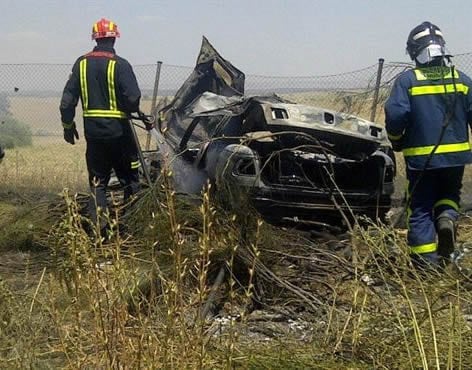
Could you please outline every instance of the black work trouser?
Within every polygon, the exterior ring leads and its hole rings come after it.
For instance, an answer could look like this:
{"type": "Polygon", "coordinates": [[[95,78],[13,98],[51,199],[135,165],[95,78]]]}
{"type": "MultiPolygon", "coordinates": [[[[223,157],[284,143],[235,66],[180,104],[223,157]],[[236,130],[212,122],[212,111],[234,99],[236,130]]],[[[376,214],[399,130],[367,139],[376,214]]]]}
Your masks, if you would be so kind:
{"type": "MultiPolygon", "coordinates": [[[[97,220],[97,206],[104,212],[108,209],[108,205],[106,193],[108,184],[111,176],[111,170],[113,169],[124,191],[124,200],[127,201],[131,195],[139,191],[140,187],[139,180],[139,162],[137,148],[133,136],[123,136],[118,138],[104,141],[92,140],[87,140],[86,160],[89,177],[89,183],[92,194],[89,204],[89,213],[94,224],[97,220]]],[[[102,227],[106,224],[105,220],[100,223],[102,227]]]]}

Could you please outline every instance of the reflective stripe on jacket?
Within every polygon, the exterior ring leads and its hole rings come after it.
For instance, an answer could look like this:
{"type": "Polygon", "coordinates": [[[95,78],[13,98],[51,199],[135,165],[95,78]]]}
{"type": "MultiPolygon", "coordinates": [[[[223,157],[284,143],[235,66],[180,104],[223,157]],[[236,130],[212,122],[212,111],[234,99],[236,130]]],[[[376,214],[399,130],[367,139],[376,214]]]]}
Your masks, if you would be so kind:
{"type": "Polygon", "coordinates": [[[438,67],[417,68],[403,72],[396,80],[389,97],[385,105],[386,127],[389,138],[392,142],[401,142],[402,151],[409,168],[422,170],[428,160],[428,168],[437,168],[463,165],[472,162],[472,154],[469,139],[469,130],[468,123],[471,124],[472,110],[472,80],[467,76],[451,67],[438,67]]]}
{"type": "Polygon", "coordinates": [[[119,118],[127,118],[127,114],[117,109],[117,104],[115,86],[115,72],[116,60],[112,59],[107,59],[106,75],[108,95],[108,102],[104,101],[103,96],[97,96],[101,99],[95,99],[96,106],[103,107],[103,109],[99,108],[91,108],[89,102],[87,70],[87,58],[83,58],[79,63],[80,69],[80,80],[82,101],[83,115],[85,117],[96,117],[119,118]]]}

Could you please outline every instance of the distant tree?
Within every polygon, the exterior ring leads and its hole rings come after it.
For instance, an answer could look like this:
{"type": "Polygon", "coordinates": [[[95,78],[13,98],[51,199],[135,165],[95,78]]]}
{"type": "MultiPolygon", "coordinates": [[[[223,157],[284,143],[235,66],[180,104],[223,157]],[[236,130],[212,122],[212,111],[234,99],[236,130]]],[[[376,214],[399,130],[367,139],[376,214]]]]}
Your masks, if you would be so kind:
{"type": "Polygon", "coordinates": [[[17,120],[13,117],[10,111],[10,103],[8,95],[0,92],[0,145],[4,148],[9,148],[32,145],[32,132],[30,127],[24,123],[17,120]]]}
{"type": "Polygon", "coordinates": [[[19,146],[27,146],[32,145],[32,132],[30,127],[24,123],[17,120],[8,115],[8,116],[2,118],[0,124],[0,146],[7,148],[11,148],[19,146]]]}

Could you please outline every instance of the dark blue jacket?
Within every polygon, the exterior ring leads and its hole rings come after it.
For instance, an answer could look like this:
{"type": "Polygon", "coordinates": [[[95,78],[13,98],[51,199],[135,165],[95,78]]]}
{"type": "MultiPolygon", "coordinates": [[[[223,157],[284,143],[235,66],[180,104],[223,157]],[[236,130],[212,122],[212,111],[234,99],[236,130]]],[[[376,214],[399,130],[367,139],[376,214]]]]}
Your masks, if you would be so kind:
{"type": "Polygon", "coordinates": [[[81,97],[84,122],[84,133],[87,140],[104,140],[116,138],[131,133],[127,117],[130,113],[139,111],[141,93],[133,70],[128,61],[115,54],[115,50],[111,47],[101,46],[96,46],[93,51],[78,58],[73,66],[71,75],[64,89],[60,106],[61,118],[64,128],[70,127],[74,119],[76,105],[81,97]]]}
{"type": "Polygon", "coordinates": [[[461,72],[449,67],[433,66],[408,70],[399,75],[394,84],[390,96],[385,105],[386,127],[389,138],[394,146],[401,148],[407,164],[410,169],[424,170],[427,163],[429,168],[437,168],[458,166],[472,162],[472,154],[469,139],[469,129],[468,124],[472,126],[472,81],[468,76],[461,72]],[[430,155],[435,147],[434,155],[430,155]]]}

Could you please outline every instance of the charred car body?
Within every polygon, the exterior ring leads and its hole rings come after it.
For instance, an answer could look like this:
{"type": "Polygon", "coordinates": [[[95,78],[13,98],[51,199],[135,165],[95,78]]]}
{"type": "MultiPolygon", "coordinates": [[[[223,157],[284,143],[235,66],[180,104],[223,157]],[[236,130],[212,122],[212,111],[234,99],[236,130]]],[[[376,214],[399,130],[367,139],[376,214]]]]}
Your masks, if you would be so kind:
{"type": "Polygon", "coordinates": [[[359,214],[375,219],[383,217],[390,207],[395,173],[394,157],[383,127],[355,116],[306,105],[292,103],[276,95],[258,96],[244,96],[244,74],[220,56],[204,37],[195,69],[176,94],[171,103],[159,111],[161,133],[174,152],[200,171],[219,189],[235,189],[246,193],[251,203],[269,222],[277,223],[291,221],[333,224],[359,214]]]}

